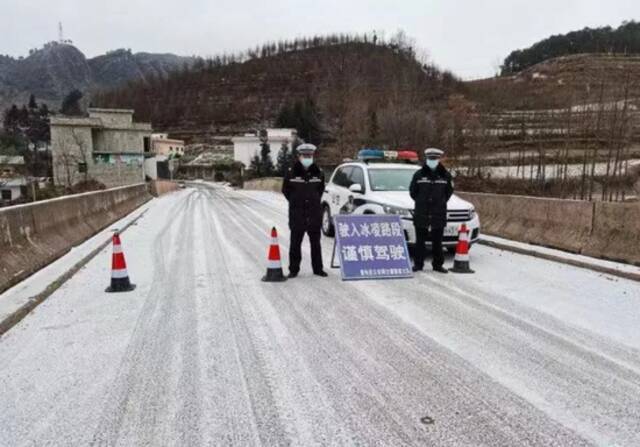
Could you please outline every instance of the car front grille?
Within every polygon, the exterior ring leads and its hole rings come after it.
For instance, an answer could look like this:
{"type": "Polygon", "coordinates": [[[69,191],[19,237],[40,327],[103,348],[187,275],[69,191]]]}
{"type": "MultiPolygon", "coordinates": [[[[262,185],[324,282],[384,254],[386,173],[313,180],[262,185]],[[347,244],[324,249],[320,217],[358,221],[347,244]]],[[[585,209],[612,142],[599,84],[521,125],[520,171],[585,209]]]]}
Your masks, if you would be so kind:
{"type": "Polygon", "coordinates": [[[471,214],[469,210],[449,210],[447,213],[447,218],[448,222],[465,222],[470,220],[471,218],[471,214]]]}
{"type": "MultiPolygon", "coordinates": [[[[447,215],[447,222],[466,222],[471,220],[471,212],[468,210],[448,210],[447,215]]],[[[410,210],[411,217],[402,217],[406,220],[413,220],[414,216],[414,210],[410,210]]]]}

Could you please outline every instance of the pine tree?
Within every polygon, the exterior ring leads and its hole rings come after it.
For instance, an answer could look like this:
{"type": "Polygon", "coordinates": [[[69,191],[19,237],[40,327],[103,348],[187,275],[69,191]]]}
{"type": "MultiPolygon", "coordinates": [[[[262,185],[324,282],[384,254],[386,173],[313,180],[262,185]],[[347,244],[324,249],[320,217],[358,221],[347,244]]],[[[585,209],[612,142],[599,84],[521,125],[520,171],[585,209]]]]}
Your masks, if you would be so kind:
{"type": "Polygon", "coordinates": [[[84,95],[78,89],[73,90],[63,99],[60,112],[64,115],[73,116],[79,116],[83,114],[83,113],[80,101],[84,95]]]}
{"type": "Polygon", "coordinates": [[[37,103],[35,97],[35,95],[31,94],[29,100],[28,106],[30,110],[35,110],[37,107],[37,103]]]}
{"type": "Polygon", "coordinates": [[[293,154],[294,149],[290,150],[287,144],[283,143],[279,151],[277,159],[277,164],[276,171],[277,169],[277,174],[284,177],[286,170],[293,164],[294,156],[294,152],[293,154]]]}
{"type": "Polygon", "coordinates": [[[257,155],[253,155],[255,156],[251,158],[249,170],[252,171],[254,176],[257,177],[262,177],[261,162],[260,157],[257,155]]]}
{"type": "Polygon", "coordinates": [[[276,126],[284,128],[293,128],[297,130],[299,136],[307,142],[318,145],[322,142],[324,131],[321,124],[321,117],[314,100],[309,97],[302,101],[298,100],[291,104],[285,104],[280,111],[276,121],[276,126]]]}
{"type": "Polygon", "coordinates": [[[261,144],[260,159],[260,163],[261,167],[260,171],[260,176],[264,177],[272,175],[274,170],[273,162],[270,153],[270,146],[268,142],[264,142],[261,144]]]}

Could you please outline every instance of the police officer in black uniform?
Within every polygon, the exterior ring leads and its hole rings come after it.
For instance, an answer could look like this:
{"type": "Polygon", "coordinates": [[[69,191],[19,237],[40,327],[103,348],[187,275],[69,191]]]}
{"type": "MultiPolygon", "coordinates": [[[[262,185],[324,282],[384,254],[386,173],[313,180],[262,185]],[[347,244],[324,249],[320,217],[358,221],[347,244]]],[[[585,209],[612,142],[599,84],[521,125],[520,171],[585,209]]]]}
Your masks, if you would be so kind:
{"type": "Polygon", "coordinates": [[[314,155],[317,148],[311,144],[303,144],[297,147],[298,159],[293,166],[288,169],[284,178],[282,191],[289,203],[289,225],[291,233],[289,256],[289,278],[294,278],[299,274],[301,258],[301,244],[306,232],[310,240],[312,269],[315,275],[323,277],[328,276],[323,267],[321,248],[321,227],[322,213],[321,198],[325,188],[324,174],[314,162],[314,155]]]}
{"type": "Polygon", "coordinates": [[[447,220],[447,203],[453,193],[453,184],[451,175],[439,161],[444,153],[441,149],[431,148],[425,150],[425,165],[414,174],[410,187],[410,195],[415,202],[414,215],[414,223],[416,235],[416,241],[413,271],[420,271],[424,268],[425,248],[425,241],[430,237],[432,244],[433,257],[432,266],[434,271],[442,273],[449,273],[444,266],[444,256],[442,242],[447,220]]]}

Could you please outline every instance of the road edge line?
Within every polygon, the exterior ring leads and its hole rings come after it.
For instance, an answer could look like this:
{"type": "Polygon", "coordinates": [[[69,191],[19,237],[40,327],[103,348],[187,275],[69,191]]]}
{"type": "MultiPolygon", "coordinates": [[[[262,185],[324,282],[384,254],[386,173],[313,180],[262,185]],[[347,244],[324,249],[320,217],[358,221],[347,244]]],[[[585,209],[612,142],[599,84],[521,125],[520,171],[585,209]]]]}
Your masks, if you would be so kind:
{"type": "Polygon", "coordinates": [[[500,242],[487,240],[480,238],[477,243],[494,248],[543,259],[565,264],[598,272],[622,278],[640,282],[640,274],[623,271],[575,259],[571,259],[556,255],[542,252],[536,250],[513,246],[509,244],[500,242]]]}
{"type": "MultiPolygon", "coordinates": [[[[28,314],[41,304],[57,290],[70,279],[82,268],[87,264],[112,242],[111,237],[106,240],[53,281],[40,293],[31,297],[21,306],[0,322],[0,339],[12,328],[25,318],[28,314]]],[[[123,232],[144,216],[148,209],[144,209],[139,215],[135,217],[121,228],[119,232],[123,232]]]]}

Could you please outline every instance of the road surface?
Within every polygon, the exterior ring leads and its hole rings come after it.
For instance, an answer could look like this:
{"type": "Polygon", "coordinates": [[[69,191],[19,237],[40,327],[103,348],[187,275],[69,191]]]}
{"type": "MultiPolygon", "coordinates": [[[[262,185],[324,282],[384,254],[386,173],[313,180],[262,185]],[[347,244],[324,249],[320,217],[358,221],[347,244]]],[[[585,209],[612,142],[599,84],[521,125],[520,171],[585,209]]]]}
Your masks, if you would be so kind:
{"type": "MultiPolygon", "coordinates": [[[[102,252],[36,310],[0,339],[0,442],[2,446],[39,445],[278,445],[583,446],[639,446],[640,438],[640,288],[637,283],[547,261],[475,245],[470,255],[476,275],[437,275],[428,271],[408,280],[343,283],[334,269],[326,280],[311,275],[307,249],[300,278],[283,283],[262,284],[271,225],[279,227],[282,253],[287,254],[286,203],[276,193],[237,191],[205,184],[156,199],[142,219],[121,235],[130,275],[137,288],[133,293],[107,294],[111,249],[102,252]]],[[[325,263],[330,259],[332,239],[323,239],[325,263]]]]}

